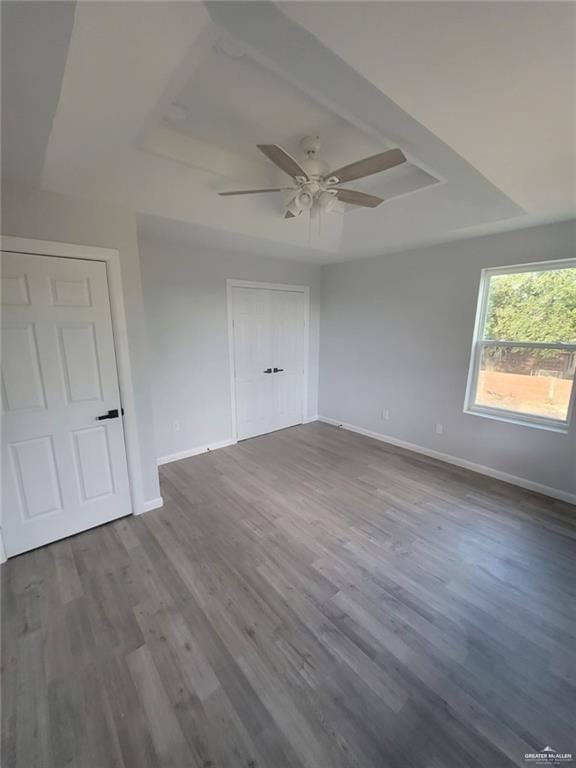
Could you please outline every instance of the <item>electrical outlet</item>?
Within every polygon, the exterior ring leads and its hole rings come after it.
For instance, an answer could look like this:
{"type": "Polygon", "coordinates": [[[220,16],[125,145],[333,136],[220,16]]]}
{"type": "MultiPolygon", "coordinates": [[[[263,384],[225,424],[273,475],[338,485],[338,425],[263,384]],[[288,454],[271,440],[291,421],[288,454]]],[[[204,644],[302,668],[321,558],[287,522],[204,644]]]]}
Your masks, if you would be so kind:
{"type": "Polygon", "coordinates": [[[173,423],[173,429],[175,432],[179,432],[181,428],[181,422],[178,420],[174,420],[173,423]]]}
{"type": "Polygon", "coordinates": [[[383,408],[381,414],[381,418],[384,420],[389,420],[390,418],[390,412],[388,408],[383,408]]]}
{"type": "Polygon", "coordinates": [[[436,434],[441,435],[443,435],[445,431],[445,426],[441,423],[436,423],[435,428],[436,434]]]}

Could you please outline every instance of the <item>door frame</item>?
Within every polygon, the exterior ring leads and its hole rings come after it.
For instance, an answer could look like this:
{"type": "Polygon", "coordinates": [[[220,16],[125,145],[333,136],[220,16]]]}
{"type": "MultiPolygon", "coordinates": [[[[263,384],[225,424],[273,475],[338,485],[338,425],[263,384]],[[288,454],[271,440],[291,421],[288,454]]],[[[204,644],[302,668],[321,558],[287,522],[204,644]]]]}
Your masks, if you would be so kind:
{"type": "Polygon", "coordinates": [[[105,262],[111,314],[113,337],[121,405],[124,410],[123,422],[125,447],[128,471],[128,481],[132,514],[136,515],[147,511],[142,490],[142,481],[143,475],[139,449],[138,430],[129,347],[120,262],[119,250],[90,246],[86,246],[2,235],[0,239],[0,251],[18,254],[105,262]]]}
{"type": "Polygon", "coordinates": [[[305,423],[308,406],[310,333],[310,286],[296,285],[234,279],[226,279],[227,295],[228,340],[229,356],[230,388],[232,428],[232,438],[234,442],[238,442],[236,394],[236,382],[235,378],[233,306],[232,298],[234,287],[297,292],[304,294],[304,326],[303,330],[304,350],[304,362],[302,412],[302,423],[305,423]]]}

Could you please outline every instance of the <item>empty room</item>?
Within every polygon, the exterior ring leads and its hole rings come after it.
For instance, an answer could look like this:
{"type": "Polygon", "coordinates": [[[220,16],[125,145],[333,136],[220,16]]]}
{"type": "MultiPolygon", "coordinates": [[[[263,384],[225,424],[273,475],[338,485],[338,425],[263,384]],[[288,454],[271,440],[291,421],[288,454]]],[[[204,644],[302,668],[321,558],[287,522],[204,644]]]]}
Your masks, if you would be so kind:
{"type": "Polygon", "coordinates": [[[507,768],[576,763],[576,2],[379,1],[2,0],[1,400],[1,764],[3,768],[507,768]]]}

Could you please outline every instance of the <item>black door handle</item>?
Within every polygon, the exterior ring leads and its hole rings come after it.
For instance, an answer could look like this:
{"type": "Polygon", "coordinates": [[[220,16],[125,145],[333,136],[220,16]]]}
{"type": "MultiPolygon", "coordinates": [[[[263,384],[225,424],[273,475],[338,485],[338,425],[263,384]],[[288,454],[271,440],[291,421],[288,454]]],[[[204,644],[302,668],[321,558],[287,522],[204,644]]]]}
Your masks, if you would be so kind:
{"type": "Polygon", "coordinates": [[[272,368],[268,368],[264,370],[263,373],[267,374],[271,374],[272,372],[272,368]]]}
{"type": "Polygon", "coordinates": [[[119,417],[119,410],[117,409],[113,409],[106,412],[108,413],[97,417],[96,416],[96,420],[101,420],[114,419],[119,417]]]}
{"type": "Polygon", "coordinates": [[[280,368],[274,367],[273,372],[275,373],[284,371],[284,369],[280,368]]]}

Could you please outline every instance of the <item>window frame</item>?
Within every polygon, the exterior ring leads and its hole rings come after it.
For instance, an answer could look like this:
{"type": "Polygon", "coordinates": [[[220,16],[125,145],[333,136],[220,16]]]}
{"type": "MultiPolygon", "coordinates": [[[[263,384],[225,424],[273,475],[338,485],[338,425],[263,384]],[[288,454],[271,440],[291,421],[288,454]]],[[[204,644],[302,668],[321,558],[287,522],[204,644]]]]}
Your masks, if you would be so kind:
{"type": "Polygon", "coordinates": [[[576,374],[572,381],[572,390],[567,415],[565,420],[514,411],[508,409],[479,405],[475,403],[482,352],[486,346],[501,346],[556,349],[576,354],[576,343],[548,343],[487,340],[482,339],[486,320],[490,282],[492,276],[525,272],[550,271],[557,269],[576,268],[576,257],[551,261],[542,261],[499,267],[485,268],[481,270],[478,298],[464,406],[464,413],[509,423],[563,433],[568,433],[571,427],[576,398],[576,374]]]}

